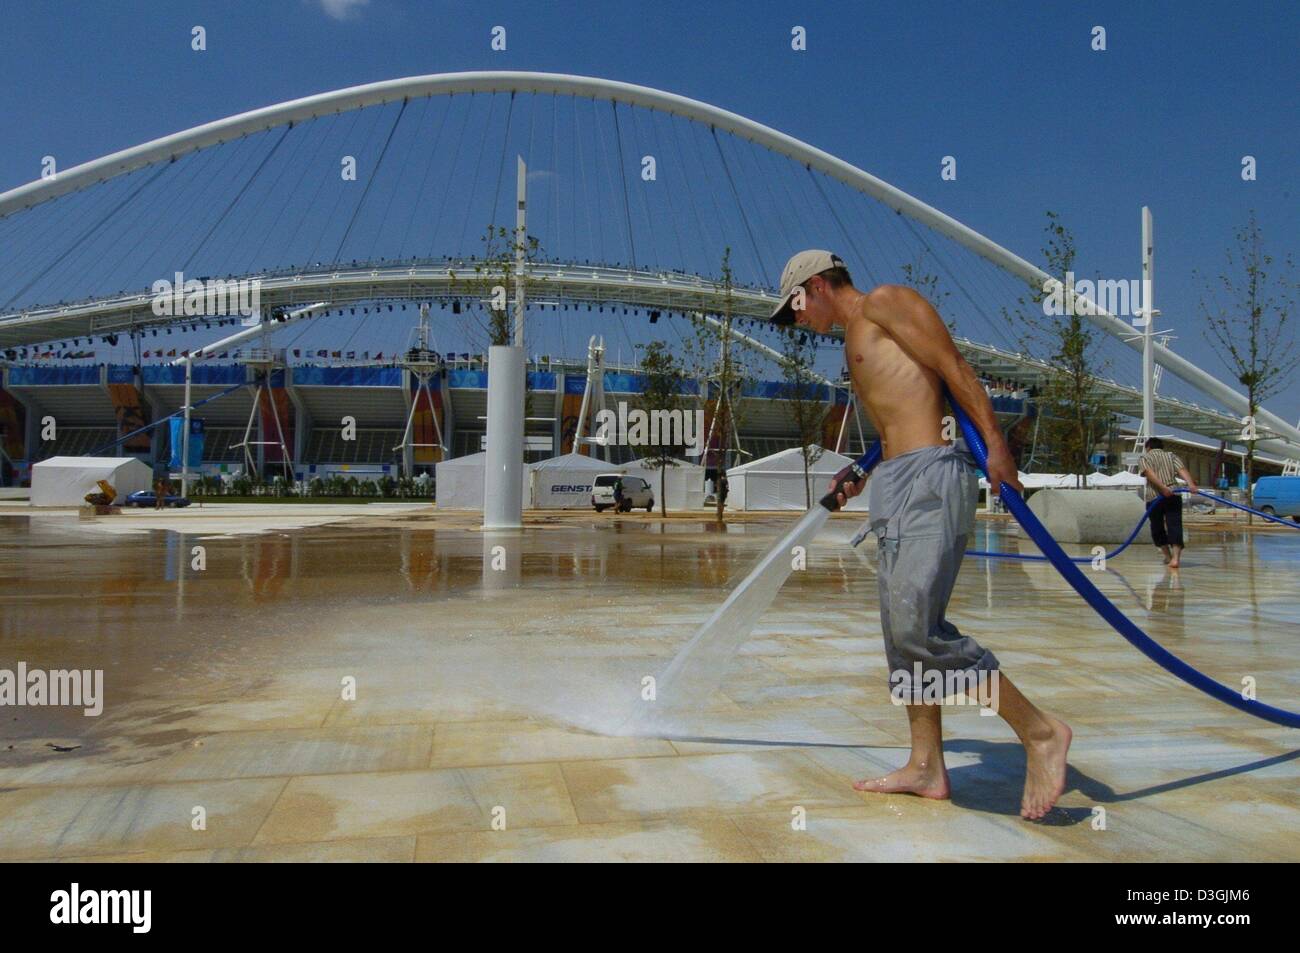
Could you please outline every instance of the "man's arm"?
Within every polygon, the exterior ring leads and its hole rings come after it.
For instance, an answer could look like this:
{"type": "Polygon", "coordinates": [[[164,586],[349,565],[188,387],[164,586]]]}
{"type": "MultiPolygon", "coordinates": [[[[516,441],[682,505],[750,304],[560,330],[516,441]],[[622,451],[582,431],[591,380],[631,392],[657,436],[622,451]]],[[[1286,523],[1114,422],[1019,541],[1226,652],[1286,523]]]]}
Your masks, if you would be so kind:
{"type": "Polygon", "coordinates": [[[967,413],[985,440],[991,489],[996,495],[1003,481],[1022,492],[1017,470],[997,421],[990,399],[974,371],[958,350],[938,313],[924,297],[911,289],[901,286],[883,285],[866,295],[864,301],[864,315],[889,333],[914,360],[937,373],[947,386],[953,397],[967,413]]]}
{"type": "Polygon", "coordinates": [[[1157,492],[1162,496],[1169,497],[1173,495],[1172,489],[1163,483],[1152,468],[1146,467],[1143,471],[1143,475],[1157,492]]]}
{"type": "Polygon", "coordinates": [[[1190,492],[1194,494],[1200,491],[1194,479],[1186,467],[1178,469],[1178,473],[1187,484],[1190,492]]]}

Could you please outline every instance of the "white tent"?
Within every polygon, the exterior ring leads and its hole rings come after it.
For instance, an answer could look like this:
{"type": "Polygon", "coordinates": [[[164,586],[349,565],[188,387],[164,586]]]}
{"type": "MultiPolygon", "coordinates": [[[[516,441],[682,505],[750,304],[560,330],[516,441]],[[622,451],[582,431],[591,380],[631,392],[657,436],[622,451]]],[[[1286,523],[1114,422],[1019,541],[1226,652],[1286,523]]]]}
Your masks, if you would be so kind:
{"type": "Polygon", "coordinates": [[[1140,488],[1146,484],[1145,478],[1140,475],[1123,471],[1108,476],[1098,471],[1089,475],[1087,484],[1091,487],[1114,488],[1140,488]]]}
{"type": "Polygon", "coordinates": [[[115,488],[118,503],[132,492],[150,489],[152,482],[152,470],[137,458],[84,457],[56,456],[36,463],[32,468],[30,503],[35,506],[69,506],[82,505],[87,494],[100,491],[96,482],[103,479],[115,488]]]}
{"type": "MultiPolygon", "coordinates": [[[[789,448],[772,455],[737,466],[727,471],[729,486],[727,506],[739,510],[803,510],[807,509],[809,492],[814,505],[826,493],[831,478],[844,467],[853,462],[852,458],[825,449],[819,458],[811,464],[807,487],[805,483],[802,452],[800,448],[789,448]]],[[[848,502],[847,510],[866,511],[866,491],[848,502]]]]}
{"type": "MultiPolygon", "coordinates": [[[[1127,488],[1141,487],[1146,481],[1138,475],[1123,472],[1108,476],[1097,470],[1087,476],[1081,484],[1076,474],[1032,473],[1018,472],[1019,480],[1026,490],[1032,489],[1127,488]]],[[[982,475],[979,482],[981,489],[987,489],[989,483],[982,475]]]]}
{"type": "MultiPolygon", "coordinates": [[[[1026,490],[1050,488],[1061,489],[1073,489],[1079,485],[1076,476],[1072,474],[1034,473],[1025,473],[1018,470],[1018,478],[1021,484],[1026,490]]],[[[981,489],[988,489],[988,480],[981,475],[979,485],[981,489]]]]}
{"type": "Polygon", "coordinates": [[[529,480],[525,489],[525,505],[534,508],[584,508],[592,506],[590,501],[595,475],[602,473],[619,472],[624,468],[574,452],[527,465],[525,473],[529,480]]]}
{"type": "MultiPolygon", "coordinates": [[[[435,463],[436,495],[436,505],[441,510],[468,510],[482,512],[484,494],[486,451],[435,463]]],[[[528,505],[529,474],[525,467],[522,476],[524,506],[528,505]]]]}
{"type": "Polygon", "coordinates": [[[482,511],[483,507],[485,451],[435,463],[436,503],[439,510],[473,510],[482,511]]]}
{"type": "Polygon", "coordinates": [[[632,461],[617,468],[628,475],[641,477],[649,483],[655,496],[656,508],[660,506],[661,482],[662,478],[664,501],[668,510],[700,510],[703,506],[705,497],[704,478],[705,469],[697,464],[677,458],[676,465],[661,469],[648,466],[643,458],[632,461]]]}

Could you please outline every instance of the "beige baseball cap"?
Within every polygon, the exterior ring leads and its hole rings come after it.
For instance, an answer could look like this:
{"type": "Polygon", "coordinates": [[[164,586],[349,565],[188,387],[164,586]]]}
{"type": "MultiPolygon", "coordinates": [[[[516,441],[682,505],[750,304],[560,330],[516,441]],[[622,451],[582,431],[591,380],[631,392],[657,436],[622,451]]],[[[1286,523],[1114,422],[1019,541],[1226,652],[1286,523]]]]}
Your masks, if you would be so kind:
{"type": "Polygon", "coordinates": [[[795,318],[791,305],[791,300],[797,288],[814,276],[832,268],[845,266],[844,260],[830,251],[815,249],[808,249],[795,254],[788,260],[782,273],[779,290],[781,300],[770,316],[773,323],[780,325],[788,325],[793,323],[795,318]]]}

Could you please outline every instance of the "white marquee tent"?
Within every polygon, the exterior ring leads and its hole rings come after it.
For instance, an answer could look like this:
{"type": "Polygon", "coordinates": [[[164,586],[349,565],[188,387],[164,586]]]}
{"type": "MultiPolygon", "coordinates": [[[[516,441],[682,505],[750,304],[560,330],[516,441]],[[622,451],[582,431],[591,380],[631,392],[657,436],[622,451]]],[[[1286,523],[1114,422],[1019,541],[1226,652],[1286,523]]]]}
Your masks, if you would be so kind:
{"type": "MultiPolygon", "coordinates": [[[[1145,484],[1145,479],[1139,475],[1123,472],[1108,476],[1097,470],[1087,475],[1082,487],[1076,475],[1072,474],[1037,473],[1017,473],[1021,483],[1026,490],[1034,489],[1117,488],[1126,489],[1140,487],[1145,484]]],[[[988,481],[981,476],[979,483],[981,489],[988,489],[988,481]]]]}
{"type": "MultiPolygon", "coordinates": [[[[811,465],[808,485],[806,490],[802,452],[799,448],[789,448],[772,455],[737,466],[727,471],[729,486],[727,506],[737,510],[807,510],[809,489],[814,506],[825,493],[832,477],[854,459],[826,449],[811,465]]],[[[866,491],[848,501],[845,510],[866,511],[866,491]]]]}
{"type": "MultiPolygon", "coordinates": [[[[436,505],[441,510],[458,510],[483,511],[486,452],[479,452],[465,456],[439,462],[435,466],[436,490],[436,505]]],[[[526,508],[529,504],[529,474],[525,467],[522,477],[523,500],[526,508]]]]}
{"type": "Polygon", "coordinates": [[[1088,487],[1117,488],[1123,488],[1127,489],[1144,487],[1146,483],[1145,478],[1138,474],[1123,471],[1108,476],[1098,471],[1088,475],[1088,487]]]}
{"type": "Polygon", "coordinates": [[[436,504],[439,510],[483,510],[484,470],[487,452],[480,452],[436,463],[435,468],[436,492],[436,504]]]}
{"type": "Polygon", "coordinates": [[[574,452],[530,464],[525,469],[526,482],[524,497],[525,505],[534,508],[590,508],[590,499],[595,476],[600,473],[619,472],[624,468],[574,452]]]}
{"type": "Polygon", "coordinates": [[[32,467],[31,504],[35,506],[81,506],[87,493],[100,492],[96,482],[103,479],[115,488],[118,503],[132,492],[150,489],[152,482],[152,470],[137,458],[55,456],[39,462],[32,467]]]}
{"type": "Polygon", "coordinates": [[[703,507],[705,498],[704,477],[704,468],[687,460],[676,459],[676,465],[661,469],[647,466],[643,458],[626,463],[618,469],[630,476],[641,477],[649,483],[654,493],[657,510],[660,504],[661,478],[664,484],[663,493],[667,509],[675,511],[698,510],[703,507]]]}
{"type": "MultiPolygon", "coordinates": [[[[1076,489],[1077,483],[1075,475],[1047,473],[1026,473],[1018,470],[1018,478],[1021,484],[1026,490],[1051,488],[1056,489],[1076,489]]],[[[979,487],[986,490],[989,484],[985,477],[981,475],[979,479],[979,487]]]]}

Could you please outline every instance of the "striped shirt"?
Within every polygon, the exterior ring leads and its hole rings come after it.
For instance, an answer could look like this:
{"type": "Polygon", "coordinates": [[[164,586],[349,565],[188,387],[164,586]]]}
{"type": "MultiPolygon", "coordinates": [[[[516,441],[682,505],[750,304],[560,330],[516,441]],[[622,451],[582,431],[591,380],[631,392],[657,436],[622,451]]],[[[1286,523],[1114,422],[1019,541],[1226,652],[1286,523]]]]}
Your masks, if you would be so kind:
{"type": "MultiPolygon", "coordinates": [[[[1139,470],[1145,473],[1148,469],[1167,487],[1174,488],[1178,471],[1186,468],[1183,460],[1175,454],[1162,449],[1153,449],[1144,453],[1139,462],[1139,470]]],[[[1148,501],[1155,499],[1159,494],[1148,479],[1144,497],[1148,501]]]]}

